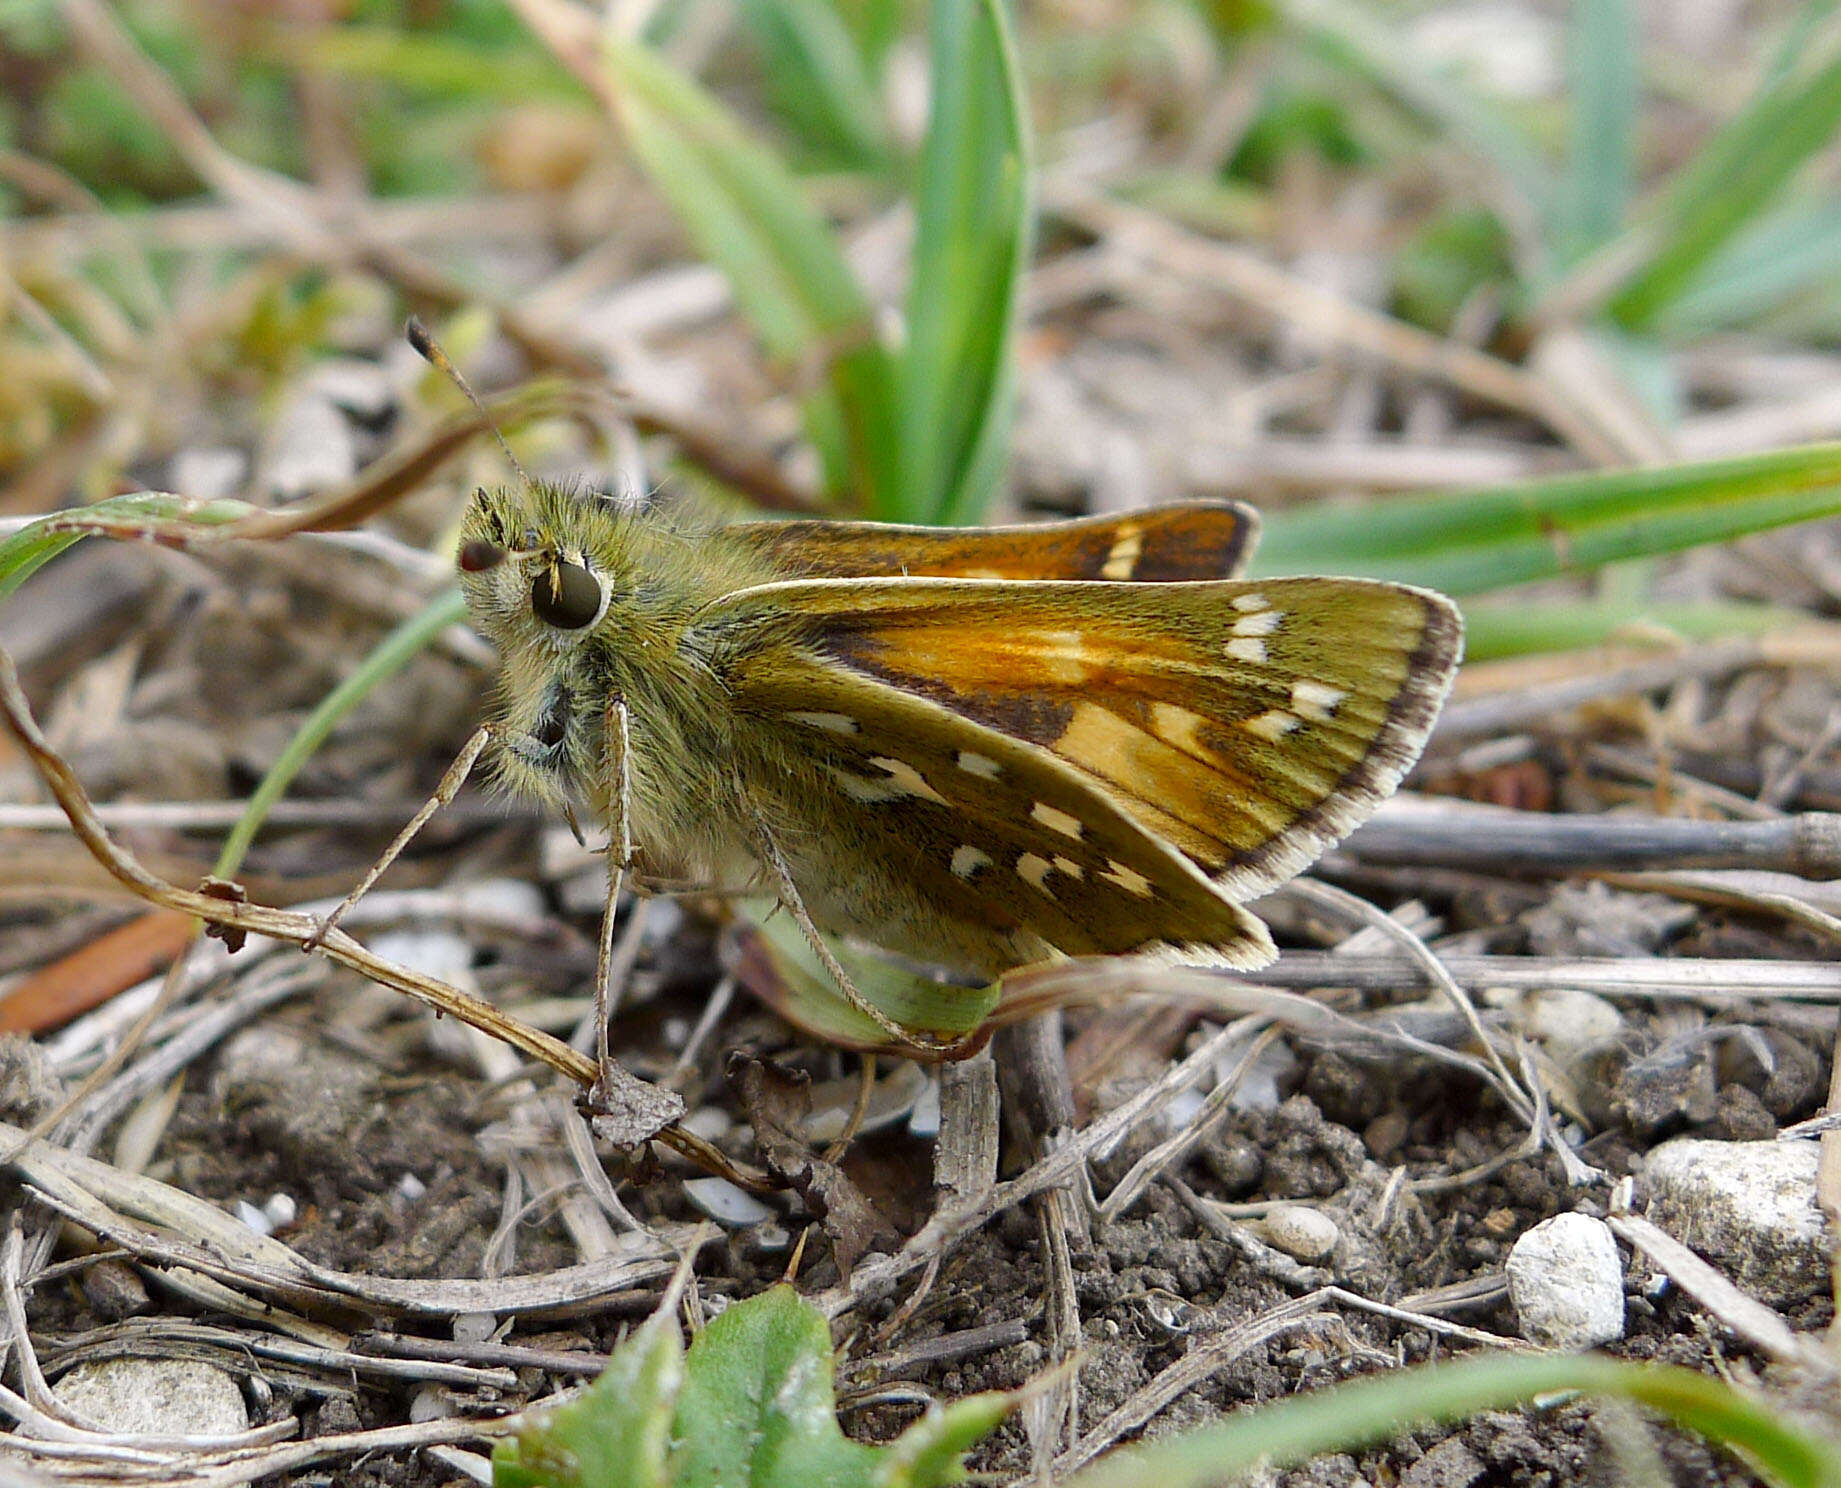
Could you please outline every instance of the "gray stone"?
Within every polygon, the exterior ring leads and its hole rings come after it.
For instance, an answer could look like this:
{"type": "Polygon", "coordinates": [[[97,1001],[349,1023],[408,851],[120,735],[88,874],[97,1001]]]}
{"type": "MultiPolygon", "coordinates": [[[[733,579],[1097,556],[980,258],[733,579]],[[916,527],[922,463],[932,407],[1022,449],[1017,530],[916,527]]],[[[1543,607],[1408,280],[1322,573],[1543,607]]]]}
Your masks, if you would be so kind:
{"type": "Polygon", "coordinates": [[[58,1399],[69,1410],[106,1431],[161,1436],[228,1436],[247,1430],[249,1423],[245,1402],[234,1377],[210,1365],[190,1360],[121,1358],[80,1364],[63,1377],[53,1389],[58,1399]]]}
{"type": "Polygon", "coordinates": [[[1662,1144],[1648,1154],[1641,1173],[1648,1218],[1716,1265],[1741,1287],[1774,1306],[1794,1304],[1830,1290],[1824,1223],[1814,1198],[1819,1154],[1816,1143],[1796,1141],[1726,1142],[1683,1138],[1662,1144]]]}

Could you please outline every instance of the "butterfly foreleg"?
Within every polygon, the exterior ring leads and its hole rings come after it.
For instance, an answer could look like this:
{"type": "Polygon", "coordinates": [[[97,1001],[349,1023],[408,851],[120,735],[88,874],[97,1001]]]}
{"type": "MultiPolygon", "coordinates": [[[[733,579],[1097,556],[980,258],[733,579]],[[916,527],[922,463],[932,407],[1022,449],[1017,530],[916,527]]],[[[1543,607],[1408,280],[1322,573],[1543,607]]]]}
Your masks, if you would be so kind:
{"type": "Polygon", "coordinates": [[[431,796],[392,841],[357,885],[319,924],[317,928],[303,943],[302,950],[315,950],[404,850],[435,812],[451,803],[470,774],[480,755],[493,736],[491,725],[482,725],[469,739],[441,779],[431,796]]]}
{"type": "Polygon", "coordinates": [[[619,898],[634,856],[631,835],[631,738],[630,715],[623,697],[612,696],[604,714],[604,747],[609,778],[608,801],[613,816],[607,853],[607,889],[597,948],[594,999],[597,1068],[600,1072],[591,1100],[601,1096],[612,1061],[609,1049],[609,1024],[613,1013],[611,975],[614,947],[614,927],[619,898]]]}

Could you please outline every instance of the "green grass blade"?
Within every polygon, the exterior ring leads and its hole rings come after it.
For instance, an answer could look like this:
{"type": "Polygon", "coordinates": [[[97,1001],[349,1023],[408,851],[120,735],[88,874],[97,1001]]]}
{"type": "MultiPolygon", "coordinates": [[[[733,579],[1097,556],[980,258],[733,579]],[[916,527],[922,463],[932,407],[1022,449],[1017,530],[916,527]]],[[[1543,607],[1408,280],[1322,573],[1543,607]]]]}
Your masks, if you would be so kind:
{"type": "Polygon", "coordinates": [[[711,95],[640,43],[609,37],[605,57],[620,119],[638,159],[677,213],[701,253],[724,271],[741,308],[771,355],[794,367],[824,360],[829,398],[808,419],[834,494],[856,496],[873,509],[889,488],[895,461],[891,376],[887,355],[875,338],[871,310],[830,231],[781,159],[749,134],[711,95]]]}
{"type": "Polygon", "coordinates": [[[1006,466],[1013,395],[1013,356],[1019,292],[1031,249],[1032,203],[1030,147],[1018,65],[1004,0],[937,0],[931,11],[933,105],[918,186],[915,261],[908,305],[908,341],[899,363],[900,477],[895,502],[875,514],[907,522],[975,521],[988,503],[1006,466]]]}
{"type": "Polygon", "coordinates": [[[871,66],[832,0],[741,0],[740,9],[761,48],[767,88],[779,113],[826,164],[883,173],[893,170],[898,158],[871,66]]]}
{"type": "Polygon", "coordinates": [[[1831,142],[1841,121],[1841,36],[1832,24],[1802,66],[1773,80],[1680,171],[1665,192],[1649,227],[1655,246],[1610,302],[1610,312],[1629,328],[1645,328],[1694,283],[1709,261],[1739,233],[1757,220],[1799,168],[1831,142]]]}
{"type": "Polygon", "coordinates": [[[1841,286],[1841,204],[1825,200],[1799,203],[1775,213],[1734,240],[1689,286],[1658,314],[1653,326],[1664,338],[1684,339],[1730,328],[1754,325],[1758,320],[1803,295],[1841,286]]]}
{"type": "Polygon", "coordinates": [[[466,620],[466,609],[458,589],[445,593],[392,630],[349,676],[326,696],[302,724],[251,795],[244,812],[225,841],[213,872],[221,878],[233,878],[267,815],[308,760],[328,738],[335,726],[373,691],[417,655],[448,626],[466,620]]]}
{"type": "Polygon", "coordinates": [[[8,596],[44,564],[88,535],[112,535],[143,540],[159,540],[170,530],[176,539],[187,525],[216,526],[259,514],[260,508],[229,499],[208,502],[164,492],[141,491],[109,498],[78,509],[61,511],[28,524],[0,542],[0,600],[8,596]]]}
{"type": "Polygon", "coordinates": [[[1254,568],[1264,575],[1321,572],[1394,578],[1463,594],[1590,570],[1601,565],[1721,541],[1795,522],[1841,513],[1841,444],[1818,444],[1758,455],[1654,469],[1576,475],[1506,487],[1434,494],[1370,503],[1357,512],[1327,503],[1269,515],[1254,568]]]}
{"type": "Polygon", "coordinates": [[[489,53],[477,45],[449,36],[426,32],[414,33],[382,25],[354,25],[314,28],[302,45],[302,58],[310,67],[351,78],[377,79],[436,96],[523,104],[542,98],[588,99],[584,88],[552,57],[534,50],[518,54],[489,53]]]}
{"type": "Polygon", "coordinates": [[[1742,635],[1763,635],[1808,623],[1809,614],[1767,605],[1735,603],[1656,603],[1640,600],[1584,600],[1544,603],[1470,603],[1464,608],[1466,660],[1479,661],[1599,646],[1641,637],[1653,640],[1666,634],[1693,642],[1742,635]]]}
{"type": "Polygon", "coordinates": [[[1635,9],[1629,0],[1575,0],[1570,40],[1572,110],[1568,164],[1556,210],[1556,233],[1561,263],[1572,262],[1610,239],[1623,225],[1632,182],[1639,73],[1639,39],[1635,9]]]}
{"type": "Polygon", "coordinates": [[[1124,1449],[1071,1479],[1067,1488],[1197,1488],[1225,1482],[1253,1468],[1282,1468],[1326,1452],[1351,1450],[1427,1423],[1452,1421],[1559,1392],[1580,1391],[1632,1400],[1747,1456],[1767,1480],[1784,1488],[1837,1488],[1841,1483],[1841,1451],[1833,1441],[1793,1424],[1780,1409],[1745,1397],[1721,1381],[1675,1367],[1631,1364],[1595,1356],[1525,1355],[1481,1358],[1406,1370],[1296,1397],[1250,1411],[1226,1423],[1181,1434],[1150,1446],[1124,1449]]]}
{"type": "Polygon", "coordinates": [[[1467,149],[1501,175],[1509,190],[1526,202],[1537,221],[1550,220],[1556,189],[1552,177],[1520,128],[1505,114],[1420,58],[1407,44],[1404,34],[1373,7],[1336,0],[1278,0],[1277,9],[1293,26],[1315,37],[1341,62],[1369,78],[1404,107],[1467,149]]]}

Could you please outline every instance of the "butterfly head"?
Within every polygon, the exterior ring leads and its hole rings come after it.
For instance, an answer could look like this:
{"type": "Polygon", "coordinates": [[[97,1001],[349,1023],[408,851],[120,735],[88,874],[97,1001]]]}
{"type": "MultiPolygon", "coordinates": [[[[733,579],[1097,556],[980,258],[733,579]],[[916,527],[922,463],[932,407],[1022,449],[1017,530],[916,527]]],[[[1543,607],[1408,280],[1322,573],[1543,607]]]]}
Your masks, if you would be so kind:
{"type": "Polygon", "coordinates": [[[587,635],[606,614],[616,578],[614,556],[621,552],[617,519],[604,502],[554,485],[477,490],[463,519],[457,561],[463,592],[475,617],[496,642],[527,641],[556,650],[567,650],[587,635]]]}

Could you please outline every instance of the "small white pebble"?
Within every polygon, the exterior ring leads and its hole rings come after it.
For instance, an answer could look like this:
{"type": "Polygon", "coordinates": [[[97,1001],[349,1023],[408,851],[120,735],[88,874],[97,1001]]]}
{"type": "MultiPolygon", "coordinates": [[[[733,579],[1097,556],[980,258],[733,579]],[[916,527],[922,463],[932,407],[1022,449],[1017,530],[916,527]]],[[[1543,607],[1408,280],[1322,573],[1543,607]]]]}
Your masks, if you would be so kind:
{"type": "Polygon", "coordinates": [[[1301,1205],[1280,1205],[1267,1212],[1263,1225],[1264,1238],[1277,1249],[1306,1264],[1318,1264],[1330,1258],[1340,1237],[1340,1231],[1334,1220],[1320,1210],[1301,1205]]]}
{"type": "Polygon", "coordinates": [[[284,1192],[278,1192],[271,1195],[263,1206],[263,1212],[273,1229],[281,1229],[294,1224],[298,1217],[298,1205],[291,1195],[284,1192]]]}
{"type": "Polygon", "coordinates": [[[238,1220],[255,1233],[266,1237],[272,1234],[274,1226],[264,1209],[258,1207],[245,1200],[238,1199],[235,1205],[235,1213],[238,1220]]]}
{"type": "Polygon", "coordinates": [[[486,1312],[471,1312],[455,1315],[451,1327],[452,1336],[455,1342],[469,1344],[480,1344],[491,1340],[498,1326],[498,1319],[494,1314],[486,1312]]]}
{"type": "Polygon", "coordinates": [[[937,1076],[929,1076],[925,1089],[921,1092],[909,1114],[908,1121],[908,1133],[919,1140],[932,1140],[938,1137],[941,1125],[941,1088],[937,1076]]]}
{"type": "Polygon", "coordinates": [[[683,1187],[692,1204],[707,1216],[726,1226],[740,1228],[764,1222],[774,1217],[774,1211],[754,1196],[730,1181],[716,1176],[685,1180],[683,1187]]]}
{"type": "Polygon", "coordinates": [[[539,919],[548,915],[547,906],[542,894],[534,884],[522,879],[498,878],[461,886],[458,895],[462,908],[469,912],[501,918],[521,917],[539,919]]]}
{"type": "Polygon", "coordinates": [[[680,1120],[679,1126],[693,1135],[711,1142],[717,1142],[729,1133],[732,1123],[727,1114],[716,1106],[705,1106],[692,1111],[680,1120]]]}
{"type": "Polygon", "coordinates": [[[1564,1066],[1572,1063],[1592,1047],[1618,1036],[1626,1026],[1622,1012],[1609,1001],[1585,990],[1570,988],[1547,988],[1521,994],[1506,1004],[1525,1033],[1545,1046],[1551,1055],[1564,1066]]]}
{"type": "Polygon", "coordinates": [[[1602,1221],[1575,1212],[1547,1219],[1522,1235],[1514,1244],[1506,1264],[1510,1291],[1523,1335],[1531,1341],[1564,1351],[1584,1350],[1622,1338],[1626,1326],[1622,1263],[1612,1232],[1602,1221]]]}
{"type": "Polygon", "coordinates": [[[378,934],[372,939],[371,948],[378,956],[442,981],[466,985],[471,973],[473,950],[466,940],[454,932],[443,930],[396,930],[378,934]]]}
{"type": "Polygon", "coordinates": [[[413,1202],[422,1199],[426,1194],[426,1187],[415,1174],[406,1172],[399,1179],[396,1186],[398,1192],[403,1198],[413,1202]]]}

